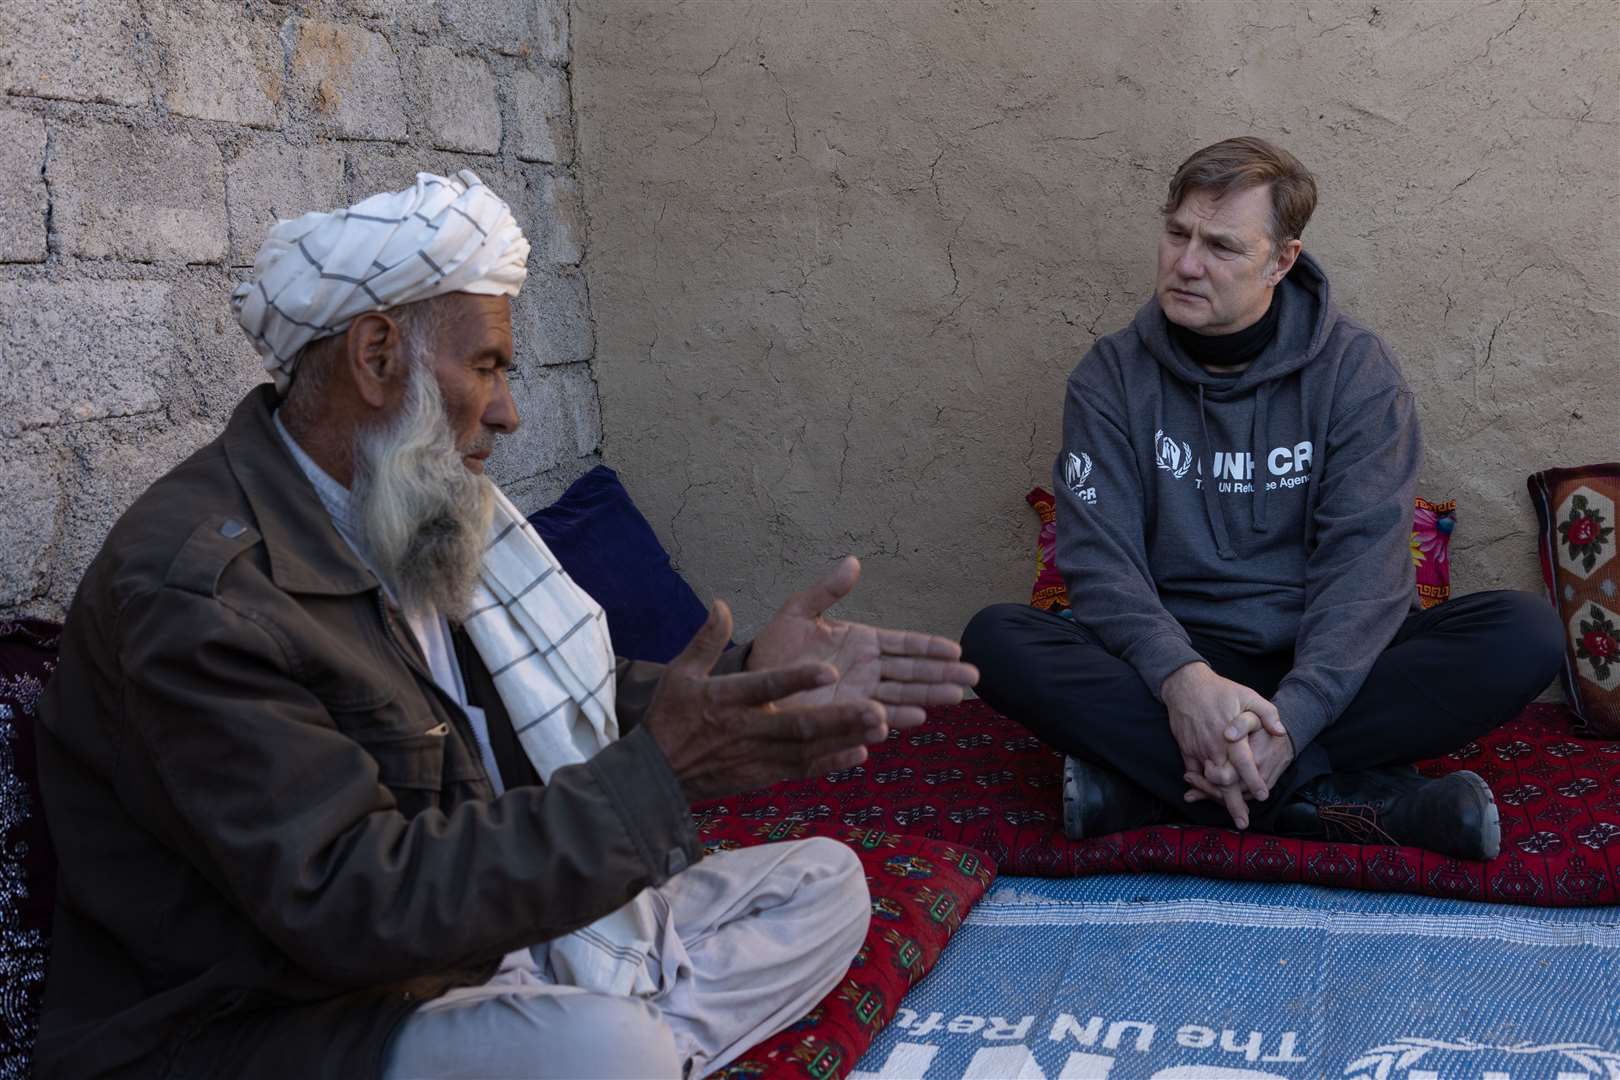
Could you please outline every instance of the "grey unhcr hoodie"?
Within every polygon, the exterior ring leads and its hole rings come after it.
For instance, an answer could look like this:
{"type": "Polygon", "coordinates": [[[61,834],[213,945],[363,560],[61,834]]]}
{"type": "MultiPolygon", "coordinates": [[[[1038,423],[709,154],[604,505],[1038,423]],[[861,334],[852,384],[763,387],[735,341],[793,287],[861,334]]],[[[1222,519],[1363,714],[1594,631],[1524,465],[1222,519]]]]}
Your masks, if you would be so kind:
{"type": "Polygon", "coordinates": [[[1333,307],[1324,270],[1303,253],[1273,299],[1280,307],[1276,337],[1240,376],[1211,375],[1175,345],[1156,297],[1143,306],[1127,328],[1098,340],[1068,378],[1061,449],[1053,472],[1057,506],[1057,561],[1069,589],[1075,617],[1136,670],[1155,695],[1170,673],[1201,658],[1188,639],[1190,630],[1254,654],[1292,650],[1296,660],[1273,698],[1298,753],[1345,709],[1415,603],[1409,536],[1422,443],[1411,394],[1383,340],[1333,307]]]}

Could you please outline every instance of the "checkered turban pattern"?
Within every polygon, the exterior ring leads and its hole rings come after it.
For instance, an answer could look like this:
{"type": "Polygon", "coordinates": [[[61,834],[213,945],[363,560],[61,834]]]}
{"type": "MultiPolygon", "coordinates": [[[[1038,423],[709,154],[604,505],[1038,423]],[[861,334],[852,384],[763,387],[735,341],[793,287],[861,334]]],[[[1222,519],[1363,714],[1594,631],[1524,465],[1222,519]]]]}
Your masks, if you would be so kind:
{"type": "Polygon", "coordinates": [[[524,282],[529,245],[507,205],[470,170],[461,170],[454,178],[419,172],[412,188],[372,196],[346,209],[310,213],[273,225],[256,257],[252,275],[233,290],[231,304],[235,317],[264,360],[281,394],[288,390],[300,350],[313,341],[344,332],[357,316],[453,292],[516,296],[524,282]]]}

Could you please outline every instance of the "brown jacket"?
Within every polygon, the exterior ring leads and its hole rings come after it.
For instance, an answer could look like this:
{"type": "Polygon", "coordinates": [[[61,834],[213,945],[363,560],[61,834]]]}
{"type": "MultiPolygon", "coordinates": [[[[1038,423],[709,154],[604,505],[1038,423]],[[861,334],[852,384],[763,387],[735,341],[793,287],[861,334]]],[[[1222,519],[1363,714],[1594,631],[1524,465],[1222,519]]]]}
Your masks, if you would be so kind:
{"type": "Polygon", "coordinates": [[[676,779],[649,732],[638,727],[662,667],[621,662],[617,713],[628,734],[585,765],[559,770],[543,788],[522,754],[488,676],[464,638],[457,642],[474,702],[486,709],[507,792],[495,799],[464,712],[434,684],[412,635],[336,530],[271,424],[272,392],[261,386],[239,405],[224,434],[153,485],[118,522],[81,585],[66,622],[59,669],[43,700],[39,755],[44,802],[61,864],[49,982],[34,1062],[37,1077],[375,1077],[392,1030],[417,1001],[488,978],[504,953],[583,926],[698,859],[701,850],[676,779]]]}

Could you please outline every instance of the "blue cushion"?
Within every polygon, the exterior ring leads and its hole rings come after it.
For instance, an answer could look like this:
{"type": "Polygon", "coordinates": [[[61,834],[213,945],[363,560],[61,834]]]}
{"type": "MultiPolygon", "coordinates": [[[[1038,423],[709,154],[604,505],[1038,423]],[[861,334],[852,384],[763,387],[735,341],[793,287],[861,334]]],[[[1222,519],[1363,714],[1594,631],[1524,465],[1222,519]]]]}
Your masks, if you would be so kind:
{"type": "Polygon", "coordinates": [[[707,617],[706,607],[671,564],[667,553],[612,469],[598,465],[574,482],[557,501],[528,518],[573,579],[605,609],[616,654],[627,658],[666,662],[680,652],[707,617]]]}

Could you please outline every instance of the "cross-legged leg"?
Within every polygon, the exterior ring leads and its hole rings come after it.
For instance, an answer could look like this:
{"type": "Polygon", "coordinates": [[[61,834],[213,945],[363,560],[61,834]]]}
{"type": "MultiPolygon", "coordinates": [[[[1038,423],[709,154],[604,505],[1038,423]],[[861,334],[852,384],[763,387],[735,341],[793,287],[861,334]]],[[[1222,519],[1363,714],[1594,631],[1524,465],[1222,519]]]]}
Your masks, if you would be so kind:
{"type": "MultiPolygon", "coordinates": [[[[999,711],[1027,727],[1049,745],[1078,758],[1105,766],[1135,783],[1179,817],[1202,824],[1231,824],[1224,809],[1212,803],[1184,804],[1183,757],[1169,727],[1166,710],[1131,666],[1108,651],[1094,634],[1073,621],[1023,605],[1005,604],[983,609],[969,624],[961,637],[964,658],[980,667],[979,695],[999,711]]],[[[1287,670],[1287,657],[1245,656],[1217,642],[1194,640],[1194,646],[1218,673],[1269,696],[1287,670]]],[[[1287,793],[1293,780],[1285,773],[1271,802],[1287,793]]],[[[1260,819],[1264,804],[1255,808],[1260,819]]]]}
{"type": "Polygon", "coordinates": [[[407,1018],[389,1045],[383,1080],[518,1080],[700,1077],[722,1068],[743,1051],[800,1018],[842,981],[867,932],[871,911],[863,868],[851,849],[831,839],[819,838],[716,853],[680,873],[655,891],[663,913],[660,936],[648,961],[658,991],[648,999],[591,993],[551,982],[542,967],[505,969],[485,985],[458,989],[423,1005],[407,1018]]]}
{"type": "MultiPolygon", "coordinates": [[[[1552,680],[1562,660],[1562,630],[1549,604],[1527,593],[1488,592],[1461,597],[1407,618],[1346,711],[1300,754],[1275,785],[1267,804],[1251,804],[1253,827],[1264,832],[1295,795],[1332,775],[1409,763],[1449,752],[1511,719],[1552,680]]],[[[1204,824],[1224,824],[1225,812],[1213,803],[1182,804],[1181,758],[1161,705],[1128,664],[1108,652],[1084,626],[1020,605],[997,605],[978,614],[963,633],[964,656],[981,668],[980,696],[1067,754],[1103,765],[1128,778],[1188,820],[1204,824]]],[[[1193,644],[1217,672],[1270,697],[1293,664],[1288,654],[1255,657],[1236,653],[1222,643],[1194,637],[1193,644]]]]}
{"type": "Polygon", "coordinates": [[[744,1050],[800,1018],[842,981],[867,932],[872,908],[862,865],[849,847],[825,837],[717,853],[693,865],[657,890],[669,903],[679,949],[664,948],[660,957],[666,987],[657,1000],[691,1076],[705,1076],[729,1063],[744,1050]]]}
{"type": "Polygon", "coordinates": [[[1367,842],[1405,843],[1470,859],[1492,858],[1500,851],[1500,815],[1485,779],[1465,770],[1425,781],[1410,770],[1389,768],[1450,752],[1512,718],[1550,682],[1562,659],[1562,630],[1549,604],[1525,593],[1493,592],[1469,595],[1409,617],[1374,665],[1355,699],[1307,751],[1321,770],[1267,824],[1288,835],[1367,842]]]}
{"type": "Polygon", "coordinates": [[[1328,726],[1317,740],[1333,773],[1415,762],[1449,753],[1512,719],[1554,679],[1563,659],[1563,632],[1556,613],[1544,599],[1524,592],[1492,591],[1466,595],[1408,617],[1390,646],[1379,656],[1360,691],[1336,722],[1328,726]]]}
{"type": "Polygon", "coordinates": [[[543,983],[524,975],[506,977],[507,985],[472,988],[477,993],[452,993],[422,1006],[405,1019],[388,1046],[382,1080],[622,1080],[625,1076],[677,1080],[683,1075],[674,1035],[654,1004],[644,999],[597,994],[543,983]]]}

